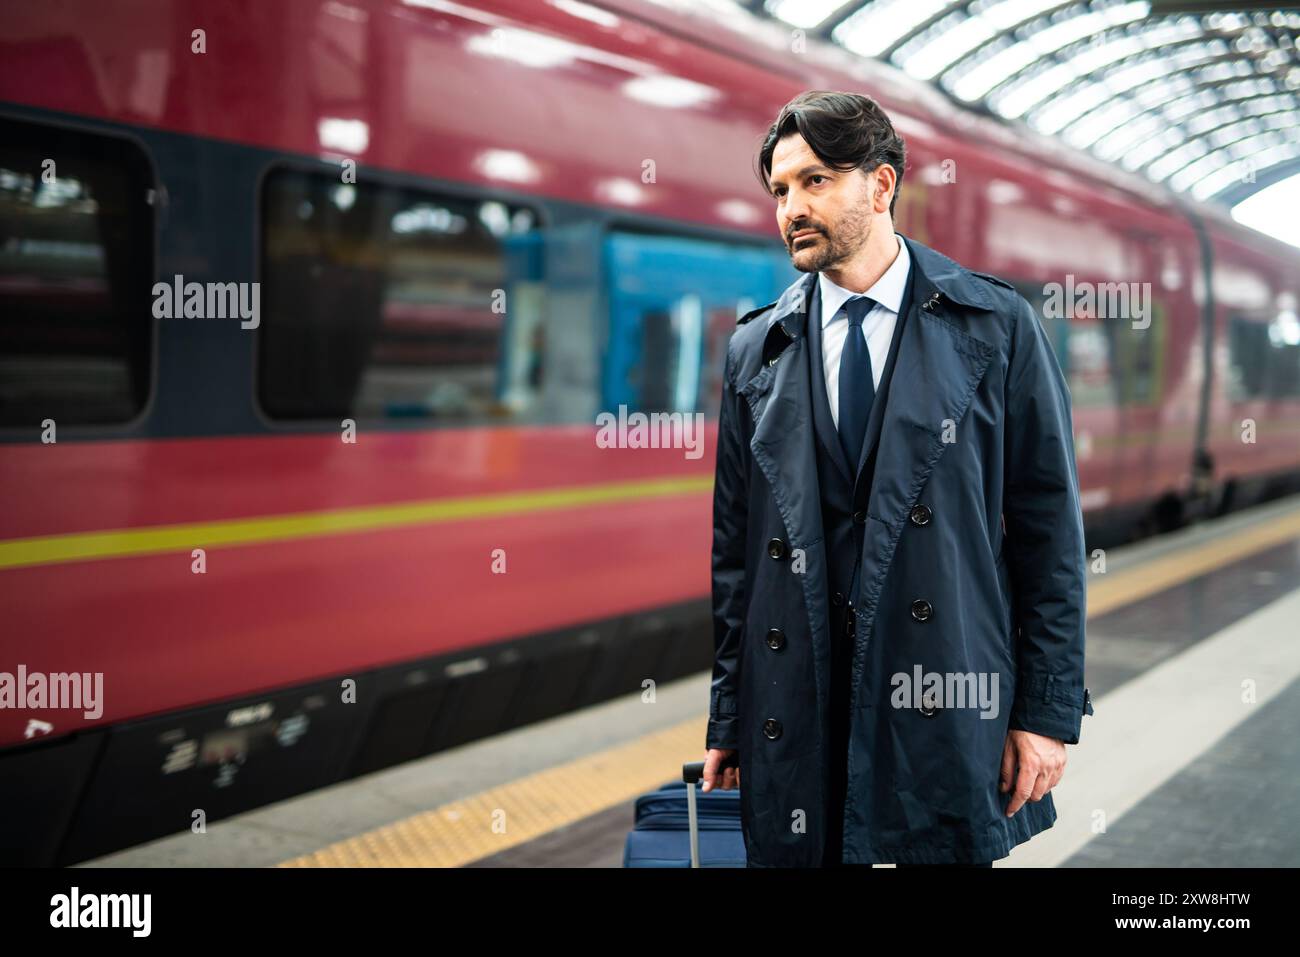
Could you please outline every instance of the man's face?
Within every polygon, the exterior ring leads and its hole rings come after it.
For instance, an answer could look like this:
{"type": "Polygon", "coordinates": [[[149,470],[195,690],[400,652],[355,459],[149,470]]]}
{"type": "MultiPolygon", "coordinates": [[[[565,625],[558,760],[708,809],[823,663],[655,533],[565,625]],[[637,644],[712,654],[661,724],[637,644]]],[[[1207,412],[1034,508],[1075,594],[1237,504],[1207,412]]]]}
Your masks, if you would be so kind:
{"type": "Polygon", "coordinates": [[[846,261],[868,242],[875,216],[871,198],[877,174],[864,175],[858,168],[845,173],[826,167],[798,133],[791,133],[779,140],[773,152],[770,181],[776,204],[777,224],[796,269],[805,272],[820,272],[846,261]]]}

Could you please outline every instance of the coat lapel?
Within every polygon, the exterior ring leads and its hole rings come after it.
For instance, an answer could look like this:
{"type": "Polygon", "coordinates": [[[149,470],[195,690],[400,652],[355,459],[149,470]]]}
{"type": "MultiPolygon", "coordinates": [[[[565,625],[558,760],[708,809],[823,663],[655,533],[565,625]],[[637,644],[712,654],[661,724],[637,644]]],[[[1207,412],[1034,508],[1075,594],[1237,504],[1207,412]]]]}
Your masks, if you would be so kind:
{"type": "Polygon", "coordinates": [[[750,405],[755,427],[750,445],[752,454],[766,476],[779,505],[791,547],[804,547],[822,538],[822,525],[813,438],[814,431],[807,363],[803,355],[808,297],[817,274],[807,274],[786,290],[772,312],[765,337],[762,367],[739,391],[750,405]]]}
{"type": "Polygon", "coordinates": [[[796,576],[804,598],[813,659],[818,715],[828,717],[830,650],[827,563],[816,458],[809,365],[805,356],[807,307],[817,274],[811,273],[794,282],[779,299],[768,320],[760,369],[739,391],[750,406],[755,429],[749,445],[754,460],[766,478],[786,530],[791,550],[802,549],[803,573],[796,576]]]}

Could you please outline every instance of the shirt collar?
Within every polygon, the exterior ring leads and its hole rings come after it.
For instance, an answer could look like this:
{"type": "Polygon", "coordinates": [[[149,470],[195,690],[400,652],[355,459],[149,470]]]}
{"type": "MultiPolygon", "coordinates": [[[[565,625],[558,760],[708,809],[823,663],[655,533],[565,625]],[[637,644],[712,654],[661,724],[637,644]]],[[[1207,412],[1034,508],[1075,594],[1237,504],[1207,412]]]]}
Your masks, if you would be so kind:
{"type": "Polygon", "coordinates": [[[865,293],[857,293],[839,286],[828,278],[825,273],[819,273],[819,289],[822,305],[822,328],[826,327],[849,298],[864,294],[897,314],[900,310],[909,272],[910,256],[906,245],[895,232],[899,253],[883,275],[865,293]]]}

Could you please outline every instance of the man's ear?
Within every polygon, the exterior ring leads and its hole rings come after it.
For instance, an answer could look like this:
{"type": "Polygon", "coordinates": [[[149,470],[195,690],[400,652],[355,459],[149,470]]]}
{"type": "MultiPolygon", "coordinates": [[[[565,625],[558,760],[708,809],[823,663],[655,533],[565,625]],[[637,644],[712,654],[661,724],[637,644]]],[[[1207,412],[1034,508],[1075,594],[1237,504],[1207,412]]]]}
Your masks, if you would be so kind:
{"type": "Polygon", "coordinates": [[[886,164],[881,164],[883,165],[868,175],[874,180],[870,188],[872,201],[874,206],[875,201],[888,191],[889,187],[883,182],[884,177],[880,173],[886,164]]]}

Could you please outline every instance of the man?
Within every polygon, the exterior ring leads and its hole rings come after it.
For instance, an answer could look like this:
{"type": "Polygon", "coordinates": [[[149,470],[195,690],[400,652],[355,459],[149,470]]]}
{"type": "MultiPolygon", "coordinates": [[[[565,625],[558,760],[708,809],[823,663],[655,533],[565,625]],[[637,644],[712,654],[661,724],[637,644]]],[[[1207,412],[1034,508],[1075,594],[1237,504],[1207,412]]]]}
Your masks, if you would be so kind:
{"type": "Polygon", "coordinates": [[[759,152],[760,178],[775,201],[777,225],[802,276],[775,301],[742,317],[727,349],[720,414],[714,500],[713,595],[716,652],[706,746],[705,787],[738,788],[749,866],[829,866],[883,863],[987,866],[1056,820],[1051,796],[1092,699],[1084,686],[1085,558],[1068,389],[1036,313],[1007,282],[969,270],[893,229],[893,212],[905,166],[904,144],[879,106],[865,96],[817,91],[804,94],[784,106],[759,152]],[[720,767],[736,751],[739,768],[720,767]]]}

